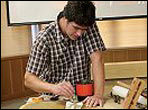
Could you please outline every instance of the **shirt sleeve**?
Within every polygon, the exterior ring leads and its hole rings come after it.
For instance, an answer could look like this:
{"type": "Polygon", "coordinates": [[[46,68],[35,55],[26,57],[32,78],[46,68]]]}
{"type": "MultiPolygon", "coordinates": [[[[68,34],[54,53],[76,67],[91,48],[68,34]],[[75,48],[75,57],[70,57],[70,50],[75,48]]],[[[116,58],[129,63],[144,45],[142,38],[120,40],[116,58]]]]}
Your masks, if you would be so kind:
{"type": "Polygon", "coordinates": [[[86,32],[84,40],[85,38],[84,42],[86,43],[84,43],[86,48],[86,50],[89,55],[98,50],[103,51],[107,50],[106,49],[106,48],[103,41],[99,32],[99,30],[96,24],[96,22],[93,26],[89,27],[87,31],[86,32]]]}
{"type": "Polygon", "coordinates": [[[33,48],[32,46],[29,58],[27,65],[26,70],[27,71],[38,76],[40,76],[40,75],[43,71],[43,69],[45,69],[47,63],[48,53],[47,47],[46,45],[46,41],[45,37],[41,37],[43,36],[39,34],[39,36],[34,43],[33,48]]]}

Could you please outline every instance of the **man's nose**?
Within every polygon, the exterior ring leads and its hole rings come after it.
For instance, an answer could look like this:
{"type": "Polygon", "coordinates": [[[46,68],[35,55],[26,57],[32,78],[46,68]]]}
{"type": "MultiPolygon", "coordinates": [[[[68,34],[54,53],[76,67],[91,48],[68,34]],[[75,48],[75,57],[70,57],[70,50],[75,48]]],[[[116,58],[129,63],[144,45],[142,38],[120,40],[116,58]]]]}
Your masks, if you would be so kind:
{"type": "Polygon", "coordinates": [[[80,36],[85,32],[82,30],[78,30],[77,33],[78,36],[80,36]]]}

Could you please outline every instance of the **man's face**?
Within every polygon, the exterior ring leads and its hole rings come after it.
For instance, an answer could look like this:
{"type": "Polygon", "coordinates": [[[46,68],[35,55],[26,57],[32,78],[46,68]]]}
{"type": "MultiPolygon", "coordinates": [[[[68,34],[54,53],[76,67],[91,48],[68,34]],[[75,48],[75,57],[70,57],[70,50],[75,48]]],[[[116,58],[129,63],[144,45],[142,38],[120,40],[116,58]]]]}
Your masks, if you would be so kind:
{"type": "Polygon", "coordinates": [[[65,30],[66,34],[68,35],[71,40],[77,40],[77,38],[78,38],[86,31],[88,27],[85,27],[77,25],[75,22],[67,22],[67,24],[65,30]]]}

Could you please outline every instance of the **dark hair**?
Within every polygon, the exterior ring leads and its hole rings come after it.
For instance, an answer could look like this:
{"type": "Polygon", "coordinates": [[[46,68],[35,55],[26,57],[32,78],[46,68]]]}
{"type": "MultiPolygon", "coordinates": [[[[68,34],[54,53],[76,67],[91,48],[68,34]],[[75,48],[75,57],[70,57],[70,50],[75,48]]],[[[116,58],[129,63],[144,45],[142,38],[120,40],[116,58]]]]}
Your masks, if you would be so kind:
{"type": "Polygon", "coordinates": [[[82,26],[90,26],[94,24],[95,20],[95,8],[94,4],[90,1],[68,1],[66,6],[64,7],[63,16],[65,16],[66,20],[67,18],[69,22],[74,22],[79,25],[82,26]]]}

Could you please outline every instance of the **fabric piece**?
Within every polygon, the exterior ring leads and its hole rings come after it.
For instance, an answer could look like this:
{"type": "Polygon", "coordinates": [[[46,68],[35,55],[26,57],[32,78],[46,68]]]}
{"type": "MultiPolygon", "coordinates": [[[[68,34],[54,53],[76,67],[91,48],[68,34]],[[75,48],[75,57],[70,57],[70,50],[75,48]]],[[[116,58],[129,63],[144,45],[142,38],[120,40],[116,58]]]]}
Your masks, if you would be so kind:
{"type": "Polygon", "coordinates": [[[83,103],[81,102],[75,103],[68,101],[66,103],[65,109],[81,109],[83,105],[83,103]]]}

